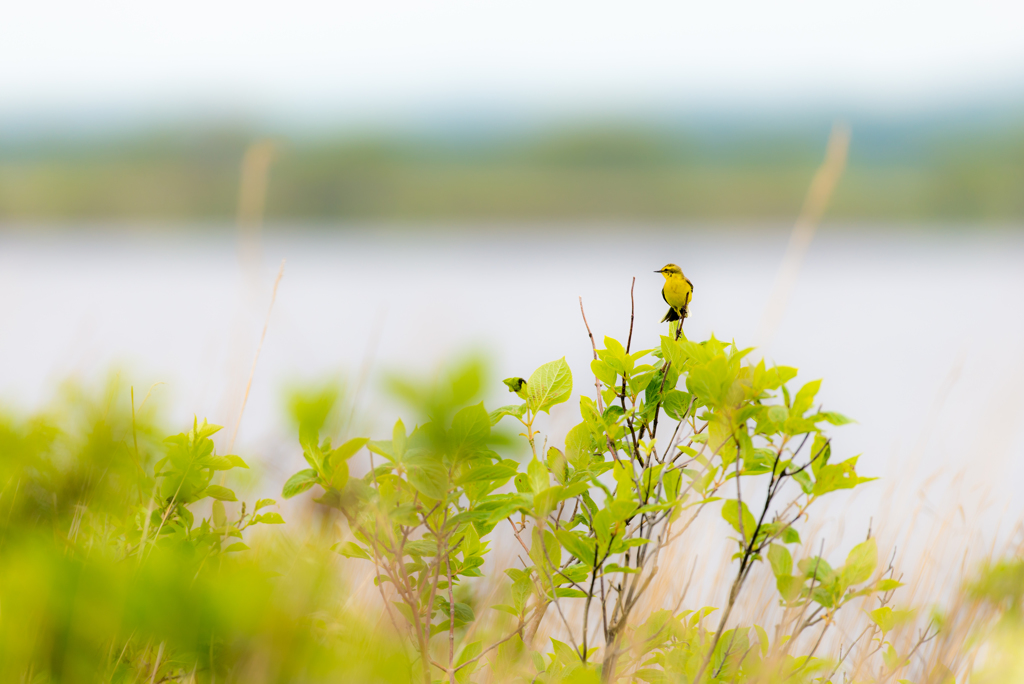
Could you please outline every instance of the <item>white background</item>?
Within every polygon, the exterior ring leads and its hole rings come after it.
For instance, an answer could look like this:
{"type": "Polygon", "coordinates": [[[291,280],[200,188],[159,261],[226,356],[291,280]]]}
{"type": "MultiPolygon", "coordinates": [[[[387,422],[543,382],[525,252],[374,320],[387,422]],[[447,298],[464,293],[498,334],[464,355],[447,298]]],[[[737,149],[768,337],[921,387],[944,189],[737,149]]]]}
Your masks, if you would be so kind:
{"type": "Polygon", "coordinates": [[[622,108],[651,102],[677,104],[789,104],[809,101],[847,103],[883,109],[969,103],[980,96],[1014,97],[1024,82],[1024,3],[994,0],[917,1],[865,0],[838,2],[804,0],[705,2],[653,0],[647,2],[395,0],[328,2],[301,0],[286,2],[182,0],[174,3],[38,0],[4,3],[0,17],[0,114],[96,107],[169,113],[215,108],[306,116],[316,112],[340,116],[399,115],[412,107],[440,107],[471,103],[562,109],[622,108]]]}

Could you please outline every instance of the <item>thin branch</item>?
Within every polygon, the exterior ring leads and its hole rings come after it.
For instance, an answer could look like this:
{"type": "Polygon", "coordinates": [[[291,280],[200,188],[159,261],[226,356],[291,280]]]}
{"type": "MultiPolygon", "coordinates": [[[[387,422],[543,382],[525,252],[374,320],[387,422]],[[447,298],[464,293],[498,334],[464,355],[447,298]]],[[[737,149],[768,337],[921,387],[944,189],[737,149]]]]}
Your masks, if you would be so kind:
{"type": "MultiPolygon", "coordinates": [[[[594,360],[598,360],[598,356],[594,337],[586,318],[581,295],[579,299],[581,314],[591,343],[594,360]]],[[[595,387],[597,394],[597,402],[598,408],[603,414],[603,404],[600,381],[595,374],[595,387]]]]}
{"type": "Polygon", "coordinates": [[[453,674],[465,667],[479,660],[490,651],[500,646],[521,633],[526,624],[521,619],[520,621],[517,629],[502,639],[492,644],[475,657],[470,659],[456,667],[452,671],[453,674]]]}
{"type": "Polygon", "coordinates": [[[626,348],[626,353],[629,354],[631,346],[631,339],[632,339],[635,310],[634,292],[635,284],[635,277],[633,277],[630,290],[631,308],[630,325],[626,348]]]}

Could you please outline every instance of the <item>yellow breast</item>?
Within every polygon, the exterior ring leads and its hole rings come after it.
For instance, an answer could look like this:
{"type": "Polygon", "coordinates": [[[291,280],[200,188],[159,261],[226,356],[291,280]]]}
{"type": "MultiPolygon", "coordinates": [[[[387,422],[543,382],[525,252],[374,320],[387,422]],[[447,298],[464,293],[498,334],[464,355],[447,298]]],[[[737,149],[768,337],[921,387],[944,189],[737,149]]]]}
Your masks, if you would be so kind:
{"type": "Polygon", "coordinates": [[[663,293],[666,300],[672,308],[680,309],[688,305],[692,296],[692,287],[685,277],[679,275],[668,278],[665,283],[663,293]]]}

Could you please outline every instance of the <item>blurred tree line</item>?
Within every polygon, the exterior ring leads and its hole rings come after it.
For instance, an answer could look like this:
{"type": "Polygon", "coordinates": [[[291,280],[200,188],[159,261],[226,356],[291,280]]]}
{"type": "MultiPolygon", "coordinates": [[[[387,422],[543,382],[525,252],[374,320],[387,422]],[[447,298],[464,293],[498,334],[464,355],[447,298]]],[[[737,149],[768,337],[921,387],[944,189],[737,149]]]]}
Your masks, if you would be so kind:
{"type": "MultiPolygon", "coordinates": [[[[403,220],[790,220],[796,211],[824,148],[828,126],[821,123],[750,124],[725,122],[698,126],[659,124],[585,125],[477,132],[449,129],[419,133],[320,135],[279,138],[267,199],[268,221],[403,220]]],[[[140,220],[177,221],[226,221],[235,217],[240,161],[247,145],[258,136],[240,126],[113,135],[31,138],[0,129],[0,221],[140,220]]],[[[1024,217],[1024,118],[1004,117],[996,121],[853,122],[849,167],[832,205],[831,218],[850,221],[969,221],[1014,222],[1024,217]]]]}

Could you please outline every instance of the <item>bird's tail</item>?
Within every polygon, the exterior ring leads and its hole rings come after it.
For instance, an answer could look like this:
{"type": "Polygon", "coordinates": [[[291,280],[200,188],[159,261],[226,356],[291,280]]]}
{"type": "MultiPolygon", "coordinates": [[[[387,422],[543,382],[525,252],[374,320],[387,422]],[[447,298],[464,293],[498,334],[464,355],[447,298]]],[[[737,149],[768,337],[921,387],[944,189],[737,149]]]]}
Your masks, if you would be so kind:
{"type": "Polygon", "coordinates": [[[676,309],[674,307],[670,308],[661,322],[673,322],[679,320],[680,316],[676,309]]]}

